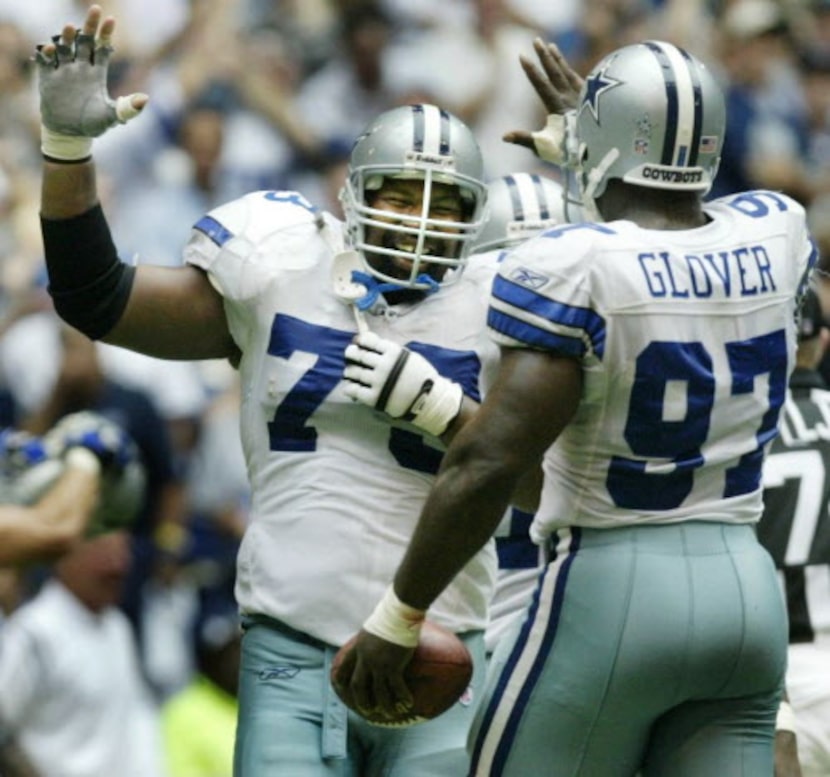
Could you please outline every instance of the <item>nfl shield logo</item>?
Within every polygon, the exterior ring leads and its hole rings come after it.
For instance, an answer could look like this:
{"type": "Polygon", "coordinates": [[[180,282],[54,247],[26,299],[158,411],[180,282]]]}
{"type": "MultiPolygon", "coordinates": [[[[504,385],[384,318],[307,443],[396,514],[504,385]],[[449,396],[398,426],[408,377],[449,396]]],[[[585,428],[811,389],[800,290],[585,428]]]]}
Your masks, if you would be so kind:
{"type": "Polygon", "coordinates": [[[634,140],[634,150],[636,154],[647,155],[649,147],[649,142],[647,139],[639,138],[634,140]]]}

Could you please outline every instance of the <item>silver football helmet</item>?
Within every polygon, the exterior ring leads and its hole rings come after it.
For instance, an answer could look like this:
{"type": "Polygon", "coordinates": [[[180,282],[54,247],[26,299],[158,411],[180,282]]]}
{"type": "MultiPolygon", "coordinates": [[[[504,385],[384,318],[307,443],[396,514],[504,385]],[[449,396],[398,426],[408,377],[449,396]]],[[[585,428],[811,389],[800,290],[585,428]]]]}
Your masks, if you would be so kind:
{"type": "Polygon", "coordinates": [[[631,184],[658,189],[708,191],[717,173],[725,131],[725,103],[722,91],[714,76],[702,62],[674,44],[658,41],[647,41],[622,47],[601,60],[586,78],[579,100],[575,121],[577,177],[584,207],[593,209],[595,199],[603,194],[609,179],[620,179],[631,184]]]}
{"type": "Polygon", "coordinates": [[[348,246],[357,251],[367,272],[379,279],[405,288],[432,289],[436,282],[424,274],[426,264],[442,265],[457,272],[446,272],[440,282],[446,284],[457,279],[483,222],[486,194],[481,151],[470,129],[454,115],[433,105],[420,104],[394,108],[381,114],[356,141],[351,153],[347,179],[340,196],[346,220],[348,246]],[[419,214],[402,214],[374,208],[368,204],[367,195],[381,187],[386,177],[424,180],[423,205],[419,214]],[[458,186],[464,206],[465,221],[438,220],[429,216],[432,186],[436,183],[458,186]],[[366,259],[366,252],[404,258],[411,263],[411,270],[406,280],[391,276],[372,266],[366,259]],[[408,249],[368,244],[366,237],[367,227],[376,227],[413,237],[414,247],[408,249]],[[428,253],[430,241],[446,248],[443,254],[428,253]]]}
{"type": "Polygon", "coordinates": [[[559,183],[542,175],[525,173],[515,173],[493,180],[488,186],[488,216],[483,228],[473,243],[473,252],[477,253],[510,247],[546,229],[566,222],[564,211],[564,190],[559,183]]]}

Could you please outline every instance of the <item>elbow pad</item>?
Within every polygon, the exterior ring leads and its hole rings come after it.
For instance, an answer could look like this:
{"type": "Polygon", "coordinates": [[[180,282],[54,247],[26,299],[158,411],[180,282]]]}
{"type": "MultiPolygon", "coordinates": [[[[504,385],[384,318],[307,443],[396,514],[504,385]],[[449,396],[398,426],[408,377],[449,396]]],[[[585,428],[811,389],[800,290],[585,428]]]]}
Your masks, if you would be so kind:
{"type": "Polygon", "coordinates": [[[48,290],[58,314],[64,321],[93,339],[101,339],[114,327],[123,313],[130,295],[136,269],[120,261],[101,207],[97,205],[84,213],[67,219],[48,219],[41,217],[41,225],[49,283],[48,290]]]}

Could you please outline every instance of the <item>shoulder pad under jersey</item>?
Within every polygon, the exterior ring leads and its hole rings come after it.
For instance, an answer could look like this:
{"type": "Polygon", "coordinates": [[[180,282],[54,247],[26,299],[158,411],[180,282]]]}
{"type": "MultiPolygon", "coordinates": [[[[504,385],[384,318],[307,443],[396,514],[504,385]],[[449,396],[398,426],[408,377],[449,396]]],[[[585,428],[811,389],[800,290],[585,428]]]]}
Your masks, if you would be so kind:
{"type": "Polygon", "coordinates": [[[600,223],[585,222],[577,224],[564,224],[553,227],[527,240],[502,257],[499,266],[499,274],[505,276],[517,271],[521,276],[526,269],[532,268],[531,273],[523,279],[527,281],[537,273],[541,273],[531,285],[544,285],[541,280],[547,276],[583,276],[587,270],[586,258],[593,255],[598,243],[617,233],[613,226],[600,223]]]}
{"type": "Polygon", "coordinates": [[[202,232],[219,245],[223,244],[229,237],[242,236],[255,243],[274,232],[300,224],[314,222],[321,212],[301,194],[295,191],[256,191],[213,209],[194,225],[194,230],[202,232]]]}
{"type": "Polygon", "coordinates": [[[726,195],[714,200],[710,204],[722,204],[727,205],[751,218],[758,218],[774,213],[782,213],[787,212],[803,218],[806,209],[800,203],[791,197],[781,192],[762,189],[757,189],[726,195]]]}
{"type": "Polygon", "coordinates": [[[311,243],[324,224],[332,221],[332,217],[322,213],[296,191],[261,191],[248,194],[212,210],[195,224],[184,254],[185,261],[207,271],[214,284],[225,297],[240,300],[251,298],[268,285],[281,272],[307,268],[316,260],[317,252],[311,248],[311,243]]]}

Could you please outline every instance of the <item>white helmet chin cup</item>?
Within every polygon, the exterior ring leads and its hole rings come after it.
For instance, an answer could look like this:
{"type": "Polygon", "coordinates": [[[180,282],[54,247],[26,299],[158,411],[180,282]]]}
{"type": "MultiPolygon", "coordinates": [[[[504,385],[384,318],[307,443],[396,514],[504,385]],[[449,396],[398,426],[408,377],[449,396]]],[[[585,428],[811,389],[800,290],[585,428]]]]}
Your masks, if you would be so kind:
{"type": "Polygon", "coordinates": [[[724,139],[726,114],[723,93],[714,76],[702,62],[671,43],[647,41],[620,48],[603,59],[586,78],[577,108],[576,133],[580,147],[578,174],[583,194],[593,200],[602,195],[609,179],[618,179],[634,185],[665,190],[706,192],[711,186],[717,171],[724,139]]]}
{"type": "MultiPolygon", "coordinates": [[[[460,271],[466,262],[472,243],[483,224],[487,193],[482,155],[474,136],[467,126],[452,114],[433,105],[422,104],[395,108],[381,114],[356,141],[351,154],[347,179],[340,197],[346,219],[348,244],[359,252],[367,272],[384,281],[410,288],[431,288],[435,283],[421,280],[426,265],[437,265],[460,271]],[[388,177],[424,180],[423,207],[420,214],[399,214],[370,207],[367,203],[367,192],[376,191],[388,177]],[[465,221],[443,220],[429,217],[432,188],[436,183],[457,186],[465,209],[465,221]],[[409,276],[403,279],[385,274],[366,260],[366,253],[401,258],[412,264],[409,276]],[[372,226],[398,235],[393,245],[379,246],[367,243],[367,230],[372,226]]],[[[440,282],[448,283],[458,279],[460,272],[445,272],[440,282]]]]}

